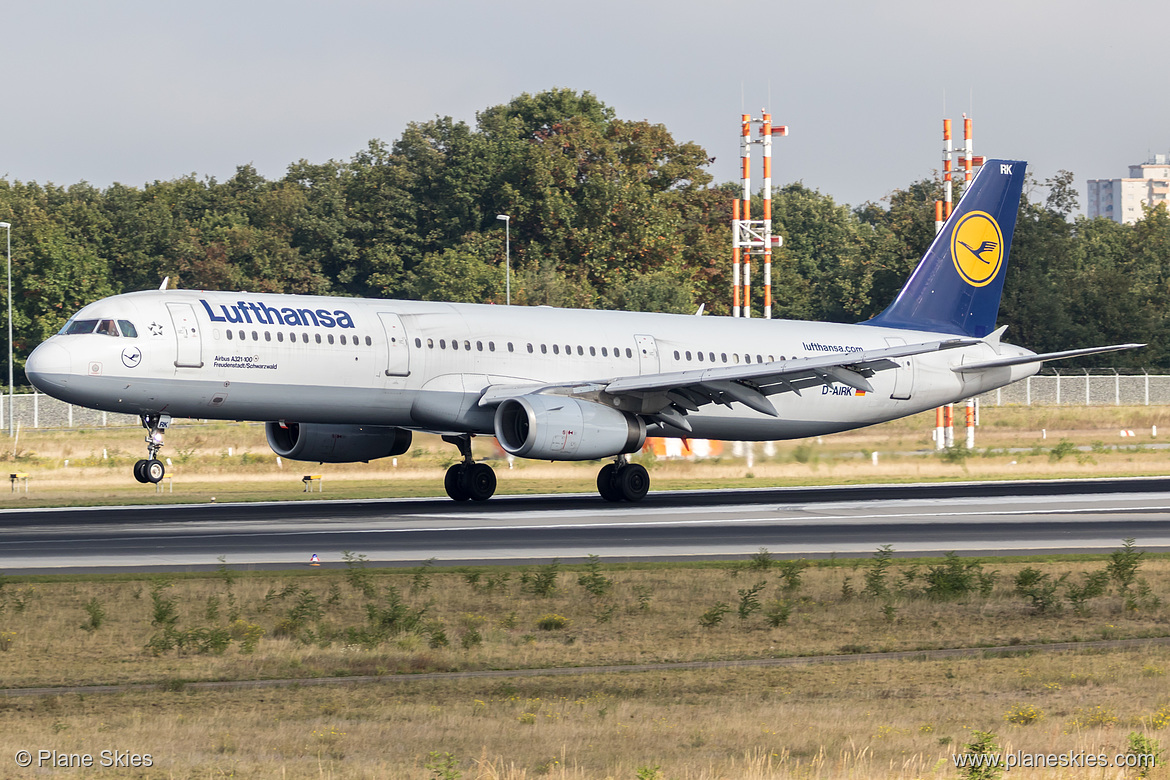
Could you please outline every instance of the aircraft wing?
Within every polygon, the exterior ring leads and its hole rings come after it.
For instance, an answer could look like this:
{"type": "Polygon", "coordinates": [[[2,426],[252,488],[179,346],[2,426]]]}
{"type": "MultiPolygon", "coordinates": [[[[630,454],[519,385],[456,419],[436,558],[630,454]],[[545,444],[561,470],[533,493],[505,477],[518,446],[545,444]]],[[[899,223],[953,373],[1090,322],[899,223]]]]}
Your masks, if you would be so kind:
{"type": "Polygon", "coordinates": [[[599,400],[608,395],[615,407],[651,417],[684,430],[691,430],[685,415],[710,402],[730,406],[734,401],[773,417],[779,416],[768,396],[784,392],[800,394],[803,389],[838,383],[867,393],[874,390],[867,380],[878,371],[898,368],[894,359],[978,344],[981,340],[972,338],[951,339],[846,353],[836,353],[765,363],[724,366],[628,377],[592,382],[535,385],[497,385],[487,388],[479,401],[479,406],[493,406],[511,397],[533,393],[567,394],[599,400]]]}

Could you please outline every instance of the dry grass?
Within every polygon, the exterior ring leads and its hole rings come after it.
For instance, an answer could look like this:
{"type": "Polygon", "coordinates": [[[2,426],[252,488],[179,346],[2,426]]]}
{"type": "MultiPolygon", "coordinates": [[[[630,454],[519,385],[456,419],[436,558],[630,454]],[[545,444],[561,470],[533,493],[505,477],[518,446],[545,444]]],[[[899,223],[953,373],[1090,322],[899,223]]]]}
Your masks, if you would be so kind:
{"type": "MultiPolygon", "coordinates": [[[[210,692],[135,693],[115,696],[60,696],[0,701],[0,754],[7,763],[18,748],[83,752],[114,748],[151,754],[155,766],[149,771],[118,770],[119,777],[438,778],[432,754],[449,754],[463,778],[618,778],[655,777],[681,780],[823,778],[899,778],[956,777],[950,755],[961,751],[975,729],[995,732],[1003,749],[1050,753],[1073,751],[1113,754],[1125,751],[1126,734],[1134,729],[1166,742],[1161,724],[1170,701],[1165,683],[1170,649],[1150,649],[1125,653],[1044,655],[938,662],[893,662],[786,669],[753,669],[483,681],[458,680],[319,689],[210,692]],[[1016,704],[1031,705],[1043,714],[1028,726],[1011,725],[1006,718],[1016,704]]],[[[1010,778],[1134,777],[1119,770],[1014,770],[1010,778]]]]}
{"type": "MultiPolygon", "coordinates": [[[[650,460],[655,490],[969,479],[1005,479],[1153,475],[1170,472],[1170,451],[1153,448],[1152,425],[1170,433],[1170,409],[1159,407],[1005,407],[983,409],[976,450],[971,457],[943,460],[932,451],[933,414],[927,413],[863,430],[812,439],[774,443],[771,456],[757,443],[752,467],[732,456],[697,462],[650,460]],[[1077,447],[1097,446],[1093,452],[1069,452],[1057,460],[1052,452],[1066,440],[1077,447]],[[1118,431],[1134,429],[1136,438],[1119,438],[1118,431]],[[869,457],[878,451],[878,465],[869,457]]],[[[294,500],[311,497],[301,492],[301,475],[325,474],[325,497],[443,496],[443,470],[456,459],[455,449],[431,436],[418,435],[414,449],[393,461],[385,459],[367,464],[314,464],[280,461],[268,449],[261,425],[187,424],[172,428],[162,455],[170,458],[175,492],[162,494],[129,478],[131,465],[144,454],[140,429],[91,429],[22,432],[14,447],[0,453],[11,469],[31,473],[31,493],[0,493],[0,507],[74,504],[157,503],[245,500],[294,500]]],[[[502,459],[496,462],[500,494],[594,492],[597,463],[547,463],[518,460],[510,468],[502,459]]],[[[476,457],[500,457],[492,439],[476,439],[476,457]]]]}

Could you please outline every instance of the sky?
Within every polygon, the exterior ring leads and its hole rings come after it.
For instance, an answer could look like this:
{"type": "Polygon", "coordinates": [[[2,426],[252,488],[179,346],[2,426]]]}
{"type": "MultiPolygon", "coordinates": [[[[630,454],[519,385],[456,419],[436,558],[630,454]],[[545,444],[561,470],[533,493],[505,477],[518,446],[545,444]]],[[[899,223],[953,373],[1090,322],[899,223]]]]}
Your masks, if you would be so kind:
{"type": "Polygon", "coordinates": [[[1025,160],[1039,182],[1064,169],[1074,172],[1084,208],[1086,179],[1126,177],[1129,165],[1170,150],[1170,108],[1165,81],[1170,59],[1170,4],[1162,0],[1028,0],[952,3],[913,0],[790,2],[592,0],[588,2],[439,0],[416,2],[360,0],[206,0],[201,3],[48,1],[9,4],[2,18],[3,120],[0,124],[0,177],[23,181],[134,185],[191,175],[227,179],[240,164],[251,164],[269,180],[281,177],[290,163],[349,159],[373,138],[393,142],[409,123],[445,115],[474,124],[477,111],[556,86],[592,92],[624,119],[663,123],[678,141],[695,141],[716,159],[709,169],[717,182],[739,180],[739,115],[770,108],[776,123],[791,127],[773,146],[773,184],[799,181],[854,207],[934,174],[941,166],[942,118],[953,118],[960,145],[962,113],[973,116],[975,154],[1025,160]]]}

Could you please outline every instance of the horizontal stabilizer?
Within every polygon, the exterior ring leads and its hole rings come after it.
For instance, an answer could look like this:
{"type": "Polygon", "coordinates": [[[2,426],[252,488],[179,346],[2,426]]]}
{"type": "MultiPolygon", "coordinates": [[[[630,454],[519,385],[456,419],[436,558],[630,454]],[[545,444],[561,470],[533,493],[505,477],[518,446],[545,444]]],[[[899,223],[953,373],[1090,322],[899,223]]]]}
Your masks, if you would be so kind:
{"type": "Polygon", "coordinates": [[[1146,344],[1131,343],[1127,344],[1088,348],[1005,358],[955,366],[951,370],[957,373],[967,373],[981,371],[992,368],[1013,366],[1109,352],[1140,348],[1146,344]]]}

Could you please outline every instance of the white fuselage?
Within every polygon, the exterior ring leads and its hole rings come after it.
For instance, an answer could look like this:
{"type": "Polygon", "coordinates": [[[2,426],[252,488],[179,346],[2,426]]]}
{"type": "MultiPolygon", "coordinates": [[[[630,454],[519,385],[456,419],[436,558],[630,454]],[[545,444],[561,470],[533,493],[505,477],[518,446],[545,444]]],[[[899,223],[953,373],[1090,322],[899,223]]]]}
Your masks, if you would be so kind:
{"type": "MultiPolygon", "coordinates": [[[[605,311],[176,290],[130,293],[86,305],[71,321],[110,320],[132,324],[114,336],[98,332],[51,337],[30,356],[40,390],[73,404],[110,411],[195,418],[393,426],[443,432],[493,433],[493,411],[478,404],[484,390],[492,386],[521,386],[536,383],[603,382],[626,377],[883,348],[952,336],[861,325],[605,311]]],[[[876,372],[867,393],[837,384],[772,396],[779,416],[774,418],[741,406],[710,404],[687,416],[692,432],[652,423],[650,434],[740,440],[770,440],[830,433],[893,419],[985,392],[1035,373],[1038,363],[957,374],[951,367],[1026,352],[1019,347],[981,344],[899,359],[899,368],[876,372]]]]}

